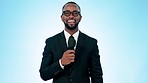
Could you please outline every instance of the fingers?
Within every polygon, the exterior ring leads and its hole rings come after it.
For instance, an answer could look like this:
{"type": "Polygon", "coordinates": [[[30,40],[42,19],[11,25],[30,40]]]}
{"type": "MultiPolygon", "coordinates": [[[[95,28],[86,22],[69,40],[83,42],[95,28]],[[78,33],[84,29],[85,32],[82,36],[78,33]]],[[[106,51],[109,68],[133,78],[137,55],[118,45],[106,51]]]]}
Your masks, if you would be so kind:
{"type": "Polygon", "coordinates": [[[73,50],[67,50],[66,53],[68,54],[75,53],[75,51],[73,50]]]}
{"type": "Polygon", "coordinates": [[[75,56],[74,54],[70,54],[68,58],[69,60],[69,62],[74,62],[75,56]]]}
{"type": "Polygon", "coordinates": [[[75,51],[73,50],[69,50],[65,51],[61,59],[62,66],[63,65],[67,65],[71,63],[72,62],[74,62],[75,56],[75,51]]]}

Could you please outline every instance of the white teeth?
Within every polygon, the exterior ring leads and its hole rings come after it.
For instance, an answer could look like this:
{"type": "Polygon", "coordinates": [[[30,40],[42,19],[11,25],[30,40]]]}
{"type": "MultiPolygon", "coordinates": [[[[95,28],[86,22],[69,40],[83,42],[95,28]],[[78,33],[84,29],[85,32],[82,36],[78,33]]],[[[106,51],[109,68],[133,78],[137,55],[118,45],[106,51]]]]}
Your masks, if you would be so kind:
{"type": "Polygon", "coordinates": [[[75,20],[68,20],[68,22],[75,22],[75,20]]]}

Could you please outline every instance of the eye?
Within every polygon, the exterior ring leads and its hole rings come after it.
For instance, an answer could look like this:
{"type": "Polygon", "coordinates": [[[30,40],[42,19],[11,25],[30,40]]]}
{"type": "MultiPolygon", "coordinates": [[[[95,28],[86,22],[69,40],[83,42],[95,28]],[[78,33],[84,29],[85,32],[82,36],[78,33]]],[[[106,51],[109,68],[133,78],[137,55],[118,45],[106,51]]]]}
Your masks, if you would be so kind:
{"type": "Polygon", "coordinates": [[[78,16],[80,12],[76,11],[73,11],[73,15],[76,16],[78,16]]]}
{"type": "Polygon", "coordinates": [[[68,16],[72,13],[69,11],[63,11],[63,14],[66,16],[68,16]]]}
{"type": "Polygon", "coordinates": [[[70,14],[70,12],[69,11],[65,11],[65,14],[70,14]]]}
{"type": "Polygon", "coordinates": [[[79,14],[79,12],[75,11],[74,10],[73,14],[79,14]]]}

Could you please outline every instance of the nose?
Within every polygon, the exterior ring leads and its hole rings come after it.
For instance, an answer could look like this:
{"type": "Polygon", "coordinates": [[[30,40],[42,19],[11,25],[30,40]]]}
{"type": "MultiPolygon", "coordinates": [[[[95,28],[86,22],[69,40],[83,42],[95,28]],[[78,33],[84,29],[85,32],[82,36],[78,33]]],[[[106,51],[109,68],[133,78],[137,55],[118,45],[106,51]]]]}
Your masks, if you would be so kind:
{"type": "Polygon", "coordinates": [[[72,12],[69,17],[70,18],[74,18],[74,15],[73,17],[72,12]]]}

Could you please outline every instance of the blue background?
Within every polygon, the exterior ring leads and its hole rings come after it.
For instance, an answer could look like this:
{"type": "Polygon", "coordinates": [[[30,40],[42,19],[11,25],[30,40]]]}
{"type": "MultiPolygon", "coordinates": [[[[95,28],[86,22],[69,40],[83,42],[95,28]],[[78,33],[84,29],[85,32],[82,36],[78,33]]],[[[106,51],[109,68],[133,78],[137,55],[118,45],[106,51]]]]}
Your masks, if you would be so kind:
{"type": "MultiPolygon", "coordinates": [[[[148,56],[148,1],[146,0],[71,0],[76,2],[80,5],[82,12],[82,19],[79,26],[80,30],[88,35],[97,39],[100,51],[102,68],[103,68],[103,73],[104,83],[148,83],[148,60],[147,62],[148,56]]],[[[65,28],[60,18],[62,6],[69,0],[0,0],[0,83],[51,83],[52,80],[45,82],[40,78],[39,71],[42,55],[43,50],[45,45],[45,39],[56,34],[60,32],[65,28]]]]}

